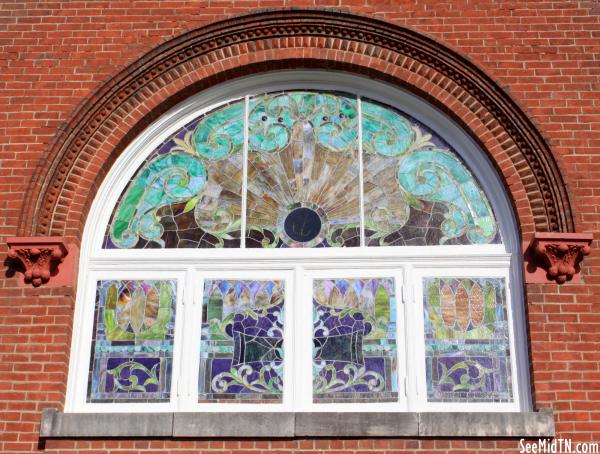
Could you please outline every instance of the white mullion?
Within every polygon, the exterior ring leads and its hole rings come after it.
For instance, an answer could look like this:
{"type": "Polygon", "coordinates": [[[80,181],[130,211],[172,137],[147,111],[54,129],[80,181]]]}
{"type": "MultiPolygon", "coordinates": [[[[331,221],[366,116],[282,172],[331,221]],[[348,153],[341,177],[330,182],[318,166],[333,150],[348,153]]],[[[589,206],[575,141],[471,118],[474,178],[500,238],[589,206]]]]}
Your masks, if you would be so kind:
{"type": "Polygon", "coordinates": [[[420,346],[423,340],[418,337],[418,324],[421,323],[415,303],[415,283],[412,265],[405,265],[402,278],[403,288],[402,287],[404,303],[403,305],[404,317],[404,332],[402,338],[404,342],[404,367],[407,392],[406,401],[406,407],[407,411],[416,411],[417,402],[416,397],[418,394],[419,372],[420,368],[415,366],[420,364],[417,350],[420,346]]]}
{"type": "Polygon", "coordinates": [[[66,411],[71,412],[82,411],[86,404],[86,400],[88,389],[88,382],[87,377],[89,372],[90,362],[90,358],[93,354],[90,347],[93,340],[93,329],[96,322],[95,317],[95,305],[90,304],[90,302],[95,301],[96,285],[97,286],[95,273],[89,273],[86,277],[83,285],[79,286],[78,293],[80,300],[88,303],[84,305],[79,304],[81,315],[76,311],[74,327],[74,334],[71,352],[71,357],[69,373],[69,378],[70,394],[66,402],[66,411]],[[74,339],[78,339],[81,341],[76,343],[74,339]],[[77,321],[83,319],[85,323],[77,321]]]}
{"type": "Polygon", "coordinates": [[[406,327],[408,323],[406,314],[407,298],[405,297],[406,283],[402,270],[398,270],[393,273],[395,295],[396,299],[396,354],[398,393],[399,398],[398,400],[404,411],[408,411],[408,395],[410,394],[407,379],[408,372],[407,349],[407,338],[406,327]]]}
{"type": "MultiPolygon", "coordinates": [[[[301,266],[295,266],[294,271],[294,318],[295,330],[293,360],[294,375],[293,398],[293,411],[300,411],[310,407],[312,400],[312,382],[310,379],[312,376],[312,350],[310,356],[306,356],[306,328],[308,320],[306,317],[306,309],[305,305],[307,298],[307,292],[312,292],[307,286],[308,280],[301,266]],[[309,375],[305,372],[310,369],[309,375]]],[[[312,328],[312,320],[310,325],[312,328]]]]}
{"type": "Polygon", "coordinates": [[[187,299],[190,295],[188,287],[189,283],[188,272],[186,271],[184,278],[178,277],[176,287],[176,305],[172,364],[171,377],[172,384],[171,401],[174,405],[176,411],[180,411],[184,401],[183,396],[185,388],[184,378],[186,375],[186,362],[182,360],[185,358],[186,343],[182,341],[188,331],[187,326],[187,318],[186,314],[189,305],[187,299]]]}
{"type": "Polygon", "coordinates": [[[244,119],[243,123],[244,132],[243,155],[243,161],[242,165],[243,177],[242,185],[241,228],[240,246],[242,250],[246,247],[245,243],[247,210],[247,196],[248,164],[248,148],[249,136],[248,129],[249,107],[249,95],[244,96],[244,119]]]}
{"type": "Polygon", "coordinates": [[[197,296],[196,277],[194,270],[190,266],[185,273],[185,281],[182,287],[184,292],[183,297],[183,309],[180,316],[183,320],[180,327],[183,339],[192,339],[192,342],[182,342],[181,348],[177,349],[174,353],[180,355],[180,364],[178,380],[179,382],[178,391],[178,411],[184,411],[189,408],[190,403],[192,384],[189,378],[194,376],[194,372],[196,361],[198,356],[195,351],[195,347],[198,342],[196,338],[199,335],[198,322],[195,312],[195,305],[197,296]]]}
{"type": "Polygon", "coordinates": [[[513,307],[514,300],[513,300],[511,292],[511,276],[509,271],[505,270],[504,278],[505,284],[506,311],[509,336],[509,341],[510,357],[508,361],[510,364],[511,370],[511,374],[510,378],[512,386],[512,393],[513,401],[519,408],[519,410],[523,411],[525,404],[521,402],[521,394],[519,386],[520,369],[518,369],[517,365],[516,334],[516,327],[514,318],[513,307]]]}
{"type": "Polygon", "coordinates": [[[359,95],[357,98],[358,122],[358,150],[359,172],[359,193],[360,215],[360,246],[365,247],[364,210],[364,191],[363,158],[362,135],[362,99],[359,95]]]}
{"type": "Polygon", "coordinates": [[[283,369],[283,389],[282,404],[289,411],[294,411],[295,399],[296,376],[297,366],[296,360],[297,342],[296,338],[297,318],[297,297],[299,290],[297,283],[297,277],[298,273],[296,269],[291,272],[287,271],[277,278],[283,280],[285,284],[284,291],[285,298],[283,307],[284,313],[283,346],[284,346],[283,369]]]}

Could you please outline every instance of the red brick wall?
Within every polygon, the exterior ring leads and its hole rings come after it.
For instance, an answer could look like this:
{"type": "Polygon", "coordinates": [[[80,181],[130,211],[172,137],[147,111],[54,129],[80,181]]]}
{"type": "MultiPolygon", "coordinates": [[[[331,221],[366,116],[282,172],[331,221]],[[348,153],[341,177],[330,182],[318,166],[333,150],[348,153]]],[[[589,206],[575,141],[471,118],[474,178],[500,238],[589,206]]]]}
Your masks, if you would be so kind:
{"type": "MultiPolygon", "coordinates": [[[[600,232],[600,4],[592,2],[557,2],[478,0],[409,0],[221,1],[75,1],[55,2],[2,0],[0,10],[0,256],[5,257],[7,237],[17,234],[27,186],[36,166],[49,150],[51,141],[76,108],[106,80],[162,42],[227,15],[242,13],[258,8],[289,6],[335,6],[409,27],[434,38],[472,60],[498,82],[529,115],[546,138],[568,186],[578,232],[600,232]]],[[[593,255],[584,261],[583,282],[578,284],[527,286],[527,298],[534,402],[537,407],[554,407],[558,432],[562,437],[600,441],[600,257],[594,242],[593,255]]],[[[15,277],[8,275],[0,281],[0,449],[6,453],[38,450],[39,410],[50,406],[61,408],[64,398],[74,300],[72,288],[29,288],[19,286],[15,277]]],[[[371,452],[413,450],[516,451],[516,440],[315,440],[279,441],[79,441],[47,441],[45,449],[63,452],[160,452],[166,450],[270,451],[371,452]]],[[[82,230],[79,224],[72,231],[82,230]]]]}

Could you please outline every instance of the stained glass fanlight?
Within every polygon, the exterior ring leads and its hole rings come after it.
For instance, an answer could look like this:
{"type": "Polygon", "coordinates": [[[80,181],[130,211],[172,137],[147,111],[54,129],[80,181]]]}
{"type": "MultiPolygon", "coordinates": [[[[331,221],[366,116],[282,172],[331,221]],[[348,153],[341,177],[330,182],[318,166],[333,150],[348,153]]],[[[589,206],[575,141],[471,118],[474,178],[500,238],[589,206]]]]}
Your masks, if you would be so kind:
{"type": "Polygon", "coordinates": [[[248,194],[247,231],[247,247],[287,247],[358,246],[360,242],[360,222],[357,100],[346,96],[323,93],[294,92],[260,96],[253,100],[250,107],[249,124],[248,194]]]}
{"type": "MultiPolygon", "coordinates": [[[[453,148],[445,139],[464,144],[454,129],[435,131],[406,112],[360,95],[330,90],[297,89],[254,93],[193,114],[195,100],[144,133],[124,159],[142,163],[119,186],[119,194],[102,233],[102,249],[115,251],[90,256],[93,263],[102,265],[92,270],[96,299],[85,311],[93,318],[91,351],[79,373],[84,382],[76,404],[155,403],[161,408],[186,408],[202,411],[255,411],[254,404],[281,411],[423,411],[496,404],[503,410],[520,410],[522,395],[517,384],[517,359],[509,293],[510,264],[504,247],[476,247],[502,243],[498,222],[485,192],[469,167],[477,150],[453,148]],[[477,269],[490,252],[498,253],[491,265],[477,269]],[[151,279],[140,279],[140,263],[152,271],[151,279]],[[174,252],[179,249],[216,249],[202,254],[174,252]],[[152,132],[168,128],[170,135],[151,137],[152,132]],[[177,347],[174,336],[176,309],[179,313],[177,347]],[[140,253],[139,249],[164,249],[162,253],[140,253]],[[464,266],[464,276],[450,268],[464,266]],[[438,266],[431,257],[445,257],[438,266]],[[105,275],[107,263],[117,266],[105,275]],[[154,145],[141,151],[144,142],[154,145]]],[[[436,118],[415,104],[425,118],[436,118]]],[[[498,209],[507,210],[497,193],[498,209]]],[[[486,166],[473,169],[488,175],[486,166]]]]}
{"type": "Polygon", "coordinates": [[[244,130],[244,103],[239,101],[221,107],[191,122],[166,140],[150,154],[127,186],[116,207],[106,234],[104,248],[206,248],[240,247],[241,206],[244,130]]]}
{"type": "Polygon", "coordinates": [[[190,122],[150,152],[123,192],[110,219],[103,244],[108,249],[171,248],[269,248],[386,246],[501,243],[500,234],[489,201],[480,186],[458,154],[437,134],[405,113],[385,105],[344,93],[298,90],[259,95],[220,106],[190,122]]]}

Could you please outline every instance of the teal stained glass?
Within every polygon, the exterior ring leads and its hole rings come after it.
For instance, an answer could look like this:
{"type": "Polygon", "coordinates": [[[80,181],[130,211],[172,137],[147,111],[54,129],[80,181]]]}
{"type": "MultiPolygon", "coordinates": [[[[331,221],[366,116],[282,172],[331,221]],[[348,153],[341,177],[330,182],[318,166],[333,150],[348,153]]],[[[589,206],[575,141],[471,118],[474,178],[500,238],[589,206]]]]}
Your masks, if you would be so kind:
{"type": "Polygon", "coordinates": [[[239,247],[241,232],[241,196],[243,176],[244,102],[239,101],[220,107],[194,120],[170,137],[152,152],[136,173],[122,195],[112,216],[104,242],[104,248],[206,248],[239,247]]]}
{"type": "Polygon", "coordinates": [[[398,400],[398,388],[396,315],[395,287],[393,278],[365,278],[363,279],[333,279],[315,280],[313,284],[313,402],[318,403],[347,402],[393,402],[398,400]]]}
{"type": "Polygon", "coordinates": [[[175,316],[176,294],[175,282],[170,280],[107,280],[97,282],[96,302],[87,401],[92,402],[166,402],[170,401],[175,316]]]}
{"type": "Polygon", "coordinates": [[[251,100],[249,116],[248,190],[247,195],[248,204],[246,242],[247,247],[350,247],[360,245],[360,225],[357,98],[338,94],[306,91],[262,95],[251,100]]]}
{"type": "Polygon", "coordinates": [[[152,151],[125,189],[113,213],[104,240],[104,248],[238,248],[244,243],[247,248],[289,248],[381,246],[484,244],[501,242],[497,223],[486,195],[457,152],[438,134],[405,113],[384,104],[344,93],[309,90],[292,90],[249,97],[247,113],[244,99],[217,108],[193,120],[152,151]],[[246,209],[242,214],[242,181],[247,180],[246,209]],[[359,151],[362,147],[362,188],[359,151]],[[245,233],[241,231],[243,217],[246,225],[245,233]],[[243,163],[245,146],[247,150],[247,162],[243,163]]]}
{"type": "Polygon", "coordinates": [[[402,113],[382,104],[364,100],[362,106],[364,185],[365,241],[368,246],[378,246],[500,243],[500,236],[492,210],[486,196],[473,176],[459,157],[442,139],[423,125],[402,113]]]}
{"type": "Polygon", "coordinates": [[[423,282],[424,296],[425,344],[426,378],[427,382],[427,397],[429,402],[512,402],[513,398],[512,394],[509,331],[507,314],[505,281],[501,278],[425,278],[423,282]]]}

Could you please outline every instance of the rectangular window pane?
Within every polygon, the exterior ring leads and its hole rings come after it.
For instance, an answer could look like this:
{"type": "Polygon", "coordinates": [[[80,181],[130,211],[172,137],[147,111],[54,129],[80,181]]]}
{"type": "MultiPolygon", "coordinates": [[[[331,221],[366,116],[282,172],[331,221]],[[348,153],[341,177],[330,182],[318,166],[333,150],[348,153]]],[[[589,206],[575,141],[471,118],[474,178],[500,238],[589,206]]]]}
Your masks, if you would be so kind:
{"type": "Polygon", "coordinates": [[[425,362],[426,360],[427,394],[428,402],[512,402],[509,336],[505,282],[504,278],[424,278],[425,362]]]}
{"type": "Polygon", "coordinates": [[[168,402],[170,398],[176,299],[176,285],[174,280],[104,280],[97,283],[94,323],[87,402],[168,402]]]}
{"type": "Polygon", "coordinates": [[[249,113],[247,213],[246,248],[274,247],[352,247],[360,245],[360,224],[357,102],[355,98],[335,94],[305,91],[261,95],[251,100],[249,113]]]}
{"type": "Polygon", "coordinates": [[[280,280],[206,280],[204,286],[198,398],[200,402],[245,402],[249,403],[268,402],[274,403],[281,402],[283,390],[284,328],[284,282],[280,280]]]}
{"type": "Polygon", "coordinates": [[[382,278],[347,279],[326,279],[313,281],[313,402],[318,403],[345,402],[379,402],[398,401],[396,332],[396,305],[394,279],[390,277],[382,278]]]}

